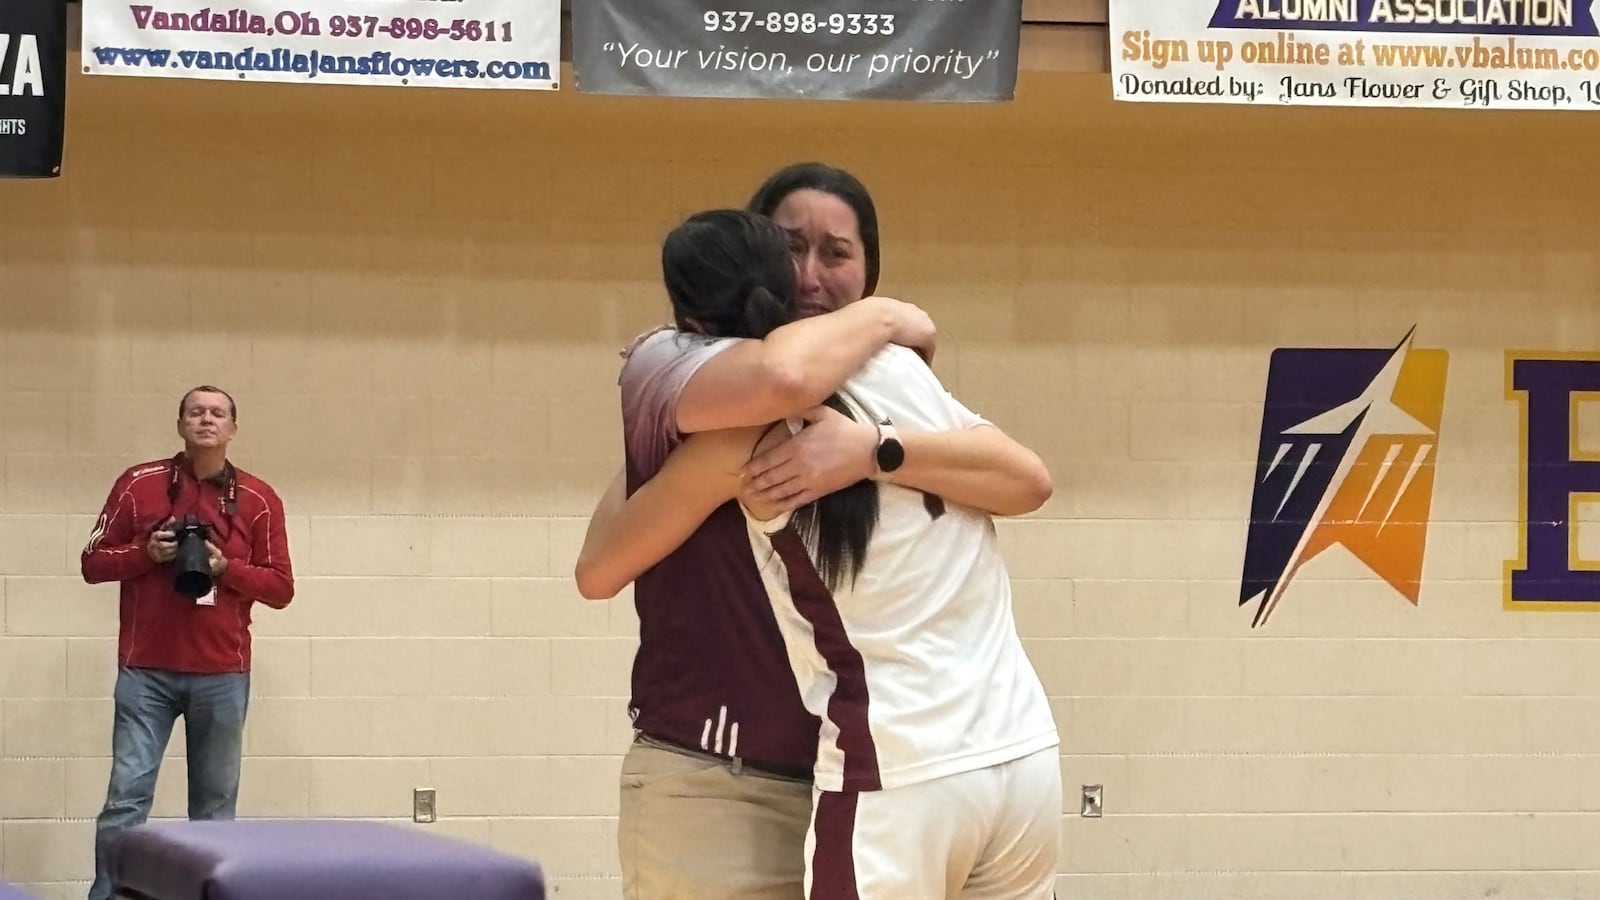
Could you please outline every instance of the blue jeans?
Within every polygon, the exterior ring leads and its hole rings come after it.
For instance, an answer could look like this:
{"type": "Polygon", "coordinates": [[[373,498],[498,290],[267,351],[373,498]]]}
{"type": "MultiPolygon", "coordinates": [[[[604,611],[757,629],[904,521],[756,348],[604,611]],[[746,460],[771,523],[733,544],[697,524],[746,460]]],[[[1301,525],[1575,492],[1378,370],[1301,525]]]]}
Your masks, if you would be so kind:
{"type": "Polygon", "coordinates": [[[178,715],[185,717],[188,773],[188,817],[192,820],[231,820],[235,816],[242,752],[242,738],[249,696],[249,673],[203,675],[126,667],[119,669],[115,690],[115,719],[112,746],[112,765],[105,807],[96,821],[96,877],[88,895],[89,900],[109,900],[111,894],[108,847],[117,832],[144,823],[149,816],[162,759],[178,715]]]}

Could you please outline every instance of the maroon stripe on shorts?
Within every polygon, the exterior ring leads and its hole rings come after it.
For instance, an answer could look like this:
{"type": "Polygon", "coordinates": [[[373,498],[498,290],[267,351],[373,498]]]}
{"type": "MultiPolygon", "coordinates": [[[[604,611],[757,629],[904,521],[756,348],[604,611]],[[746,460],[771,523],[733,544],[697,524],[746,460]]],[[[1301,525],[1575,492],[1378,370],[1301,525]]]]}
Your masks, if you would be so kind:
{"type": "Polygon", "coordinates": [[[812,882],[809,900],[859,900],[853,853],[853,838],[857,811],[858,793],[819,792],[815,810],[813,828],[815,839],[812,862],[812,882]]]}
{"type": "Polygon", "coordinates": [[[849,641],[835,599],[821,578],[801,538],[791,526],[771,535],[773,546],[786,567],[790,593],[797,610],[812,626],[816,647],[837,680],[828,704],[828,717],[839,730],[837,744],[844,757],[842,789],[848,791],[881,790],[881,781],[876,750],[868,719],[869,695],[862,655],[849,641]]]}

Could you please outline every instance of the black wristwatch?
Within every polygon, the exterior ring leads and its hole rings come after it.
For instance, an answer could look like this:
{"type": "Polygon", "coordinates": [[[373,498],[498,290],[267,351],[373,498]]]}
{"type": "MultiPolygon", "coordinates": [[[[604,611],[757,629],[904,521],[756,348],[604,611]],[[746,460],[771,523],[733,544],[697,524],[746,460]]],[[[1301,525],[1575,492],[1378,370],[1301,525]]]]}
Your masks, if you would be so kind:
{"type": "Polygon", "coordinates": [[[875,461],[879,476],[895,472],[903,463],[905,458],[903,446],[892,423],[887,417],[877,423],[878,431],[878,442],[875,454],[875,461]]]}

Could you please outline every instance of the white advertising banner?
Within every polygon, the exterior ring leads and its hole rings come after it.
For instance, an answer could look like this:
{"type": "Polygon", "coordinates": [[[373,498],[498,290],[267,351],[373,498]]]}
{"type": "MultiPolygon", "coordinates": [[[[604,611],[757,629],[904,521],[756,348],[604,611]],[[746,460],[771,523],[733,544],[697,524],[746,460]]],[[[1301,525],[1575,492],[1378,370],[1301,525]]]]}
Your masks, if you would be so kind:
{"type": "Polygon", "coordinates": [[[266,0],[224,0],[209,5],[202,0],[84,0],[82,60],[89,74],[197,78],[268,82],[557,90],[560,71],[560,0],[308,0],[299,8],[266,0]]]}
{"type": "Polygon", "coordinates": [[[1125,101],[1505,109],[1600,109],[1600,32],[1596,25],[1595,0],[1110,0],[1114,97],[1125,101]]]}

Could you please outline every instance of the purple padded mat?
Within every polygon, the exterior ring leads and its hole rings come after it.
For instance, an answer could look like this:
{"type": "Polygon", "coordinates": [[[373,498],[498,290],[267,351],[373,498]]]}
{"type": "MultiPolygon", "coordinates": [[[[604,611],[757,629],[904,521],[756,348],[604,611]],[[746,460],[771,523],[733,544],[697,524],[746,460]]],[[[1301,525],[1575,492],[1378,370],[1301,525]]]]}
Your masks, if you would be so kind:
{"type": "Polygon", "coordinates": [[[122,833],[112,848],[112,874],[117,888],[153,900],[438,900],[457,897],[478,900],[546,900],[542,871],[538,864],[456,839],[437,836],[413,827],[355,820],[244,820],[229,822],[164,821],[148,823],[122,833]]]}

